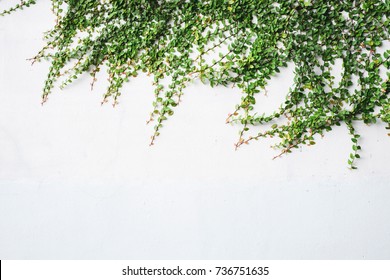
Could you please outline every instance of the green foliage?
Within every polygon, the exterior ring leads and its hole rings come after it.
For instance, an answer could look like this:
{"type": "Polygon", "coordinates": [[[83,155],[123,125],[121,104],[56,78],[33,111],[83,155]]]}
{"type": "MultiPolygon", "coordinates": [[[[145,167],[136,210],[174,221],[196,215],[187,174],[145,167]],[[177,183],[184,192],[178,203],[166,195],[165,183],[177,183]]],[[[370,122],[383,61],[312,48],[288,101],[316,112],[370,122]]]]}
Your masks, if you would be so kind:
{"type": "MultiPolygon", "coordinates": [[[[302,145],[314,145],[316,135],[321,135],[342,123],[346,124],[351,135],[352,152],[348,161],[351,168],[355,168],[354,160],[359,157],[359,138],[354,127],[356,120],[369,124],[381,120],[390,126],[389,69],[390,51],[381,49],[384,42],[389,40],[389,22],[390,2],[386,0],[323,1],[317,0],[189,0],[99,0],[52,0],[53,11],[57,18],[57,24],[46,34],[47,44],[33,60],[49,59],[51,65],[43,91],[43,103],[47,100],[55,84],[61,78],[63,87],[69,84],[86,71],[92,75],[92,87],[100,70],[104,65],[108,70],[109,87],[104,95],[103,102],[111,100],[116,106],[124,83],[137,76],[140,72],[146,72],[154,78],[155,98],[150,120],[155,122],[155,132],[151,140],[153,144],[167,118],[172,115],[182,96],[187,85],[197,78],[213,87],[235,85],[243,91],[242,99],[228,119],[228,123],[240,123],[243,127],[236,147],[264,137],[280,137],[280,142],[277,146],[283,155],[302,145]],[[295,64],[294,85],[287,94],[286,100],[273,114],[267,115],[255,112],[254,108],[260,92],[264,91],[271,77],[287,66],[288,61],[295,64]],[[341,82],[336,84],[331,68],[338,58],[343,62],[341,82]],[[267,127],[268,122],[273,125],[262,132],[249,135],[255,126],[267,127]]],[[[36,1],[23,1],[16,7],[5,13],[27,6],[36,1]]]]}
{"type": "Polygon", "coordinates": [[[34,0],[28,0],[26,1],[20,1],[20,3],[8,9],[1,11],[0,12],[0,16],[3,16],[9,14],[18,10],[22,10],[25,7],[29,7],[34,4],[36,4],[36,1],[34,0]]]}

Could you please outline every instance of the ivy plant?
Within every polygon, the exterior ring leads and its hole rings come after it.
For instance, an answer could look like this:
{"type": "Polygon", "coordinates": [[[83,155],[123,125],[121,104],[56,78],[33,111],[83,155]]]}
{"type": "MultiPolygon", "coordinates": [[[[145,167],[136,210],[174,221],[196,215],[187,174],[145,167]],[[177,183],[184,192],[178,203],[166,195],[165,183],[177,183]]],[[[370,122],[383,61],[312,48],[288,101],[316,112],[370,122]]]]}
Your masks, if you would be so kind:
{"type": "MultiPolygon", "coordinates": [[[[349,167],[355,168],[354,160],[360,157],[359,135],[355,129],[357,121],[369,124],[381,121],[390,126],[389,65],[390,50],[385,47],[389,40],[390,15],[390,0],[381,0],[202,0],[52,0],[52,11],[57,18],[53,28],[45,34],[46,45],[37,53],[32,62],[48,59],[51,64],[43,89],[42,102],[46,102],[55,86],[65,87],[87,71],[92,77],[91,87],[95,84],[97,74],[102,68],[107,70],[109,85],[101,103],[112,102],[114,107],[118,102],[123,84],[136,77],[142,71],[153,77],[155,99],[149,121],[155,123],[151,144],[155,142],[165,122],[180,103],[186,87],[197,78],[209,86],[236,86],[242,90],[242,99],[232,110],[226,122],[241,124],[237,147],[265,137],[276,137],[280,139],[276,147],[280,149],[279,157],[303,145],[314,145],[317,137],[344,123],[348,127],[352,143],[352,151],[348,160],[349,167]],[[285,68],[289,62],[294,63],[294,84],[286,94],[285,101],[271,115],[255,111],[255,105],[271,78],[285,68]],[[342,60],[341,81],[336,83],[331,69],[337,60],[342,60]]],[[[25,0],[0,14],[4,15],[34,4],[35,0],[25,0]]]]}

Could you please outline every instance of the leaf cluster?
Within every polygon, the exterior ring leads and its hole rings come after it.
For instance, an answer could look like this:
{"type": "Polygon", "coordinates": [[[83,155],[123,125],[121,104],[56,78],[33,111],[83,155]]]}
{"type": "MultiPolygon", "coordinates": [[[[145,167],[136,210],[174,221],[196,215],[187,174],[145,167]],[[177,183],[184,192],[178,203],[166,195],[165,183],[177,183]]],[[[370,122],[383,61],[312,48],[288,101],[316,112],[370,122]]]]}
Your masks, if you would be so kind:
{"type": "MultiPolygon", "coordinates": [[[[386,0],[323,1],[319,0],[189,0],[52,0],[52,9],[57,19],[55,26],[45,35],[47,45],[34,57],[34,61],[48,59],[51,63],[43,91],[43,103],[47,100],[54,86],[60,81],[60,87],[65,87],[86,72],[92,76],[92,87],[96,80],[96,75],[102,68],[107,69],[109,85],[103,97],[103,103],[110,101],[116,106],[123,84],[145,72],[153,78],[155,98],[150,118],[155,124],[151,143],[153,144],[165,121],[174,113],[188,84],[197,79],[211,86],[238,86],[242,91],[242,98],[227,119],[228,123],[240,123],[242,127],[236,147],[264,137],[277,137],[281,140],[277,146],[283,155],[302,145],[314,145],[317,137],[345,122],[351,135],[352,149],[348,163],[353,169],[355,159],[360,157],[359,135],[355,132],[355,122],[360,121],[370,124],[380,120],[390,125],[389,68],[390,50],[382,48],[385,41],[389,42],[389,21],[390,2],[386,0]],[[255,105],[259,98],[259,93],[264,92],[270,79],[286,67],[289,62],[295,63],[294,84],[286,95],[286,99],[274,113],[267,115],[255,111],[255,105]],[[331,70],[337,60],[342,60],[341,80],[337,85],[331,70]]],[[[8,13],[36,2],[23,1],[15,7],[4,13],[8,13]]]]}

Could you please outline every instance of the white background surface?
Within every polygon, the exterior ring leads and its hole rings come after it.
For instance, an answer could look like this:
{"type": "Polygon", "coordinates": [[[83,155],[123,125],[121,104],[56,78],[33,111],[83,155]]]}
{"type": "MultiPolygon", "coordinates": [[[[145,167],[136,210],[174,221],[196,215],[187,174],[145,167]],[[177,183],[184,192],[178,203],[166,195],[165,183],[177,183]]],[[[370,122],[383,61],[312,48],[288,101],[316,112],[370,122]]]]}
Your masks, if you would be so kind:
{"type": "MultiPolygon", "coordinates": [[[[273,141],[263,140],[234,152],[233,144],[237,139],[238,127],[226,125],[224,120],[241,98],[238,89],[212,88],[197,83],[188,88],[182,104],[164,128],[154,148],[148,145],[153,126],[144,125],[152,106],[153,90],[148,79],[142,76],[126,85],[118,107],[114,109],[109,105],[99,106],[106,86],[103,75],[93,93],[89,91],[90,80],[87,75],[65,90],[55,90],[44,107],[40,106],[40,95],[49,64],[42,63],[31,66],[25,59],[34,56],[43,45],[41,34],[53,25],[49,1],[39,1],[39,5],[0,20],[0,259],[278,259],[373,259],[390,258],[390,209],[389,138],[383,124],[357,127],[362,138],[362,160],[358,161],[359,171],[349,171],[346,162],[350,149],[349,137],[344,126],[334,130],[312,147],[306,147],[282,159],[271,160],[277,152],[269,148],[273,141]]],[[[269,95],[261,100],[261,108],[270,111],[278,106],[292,81],[291,67],[269,85],[269,95]]]]}

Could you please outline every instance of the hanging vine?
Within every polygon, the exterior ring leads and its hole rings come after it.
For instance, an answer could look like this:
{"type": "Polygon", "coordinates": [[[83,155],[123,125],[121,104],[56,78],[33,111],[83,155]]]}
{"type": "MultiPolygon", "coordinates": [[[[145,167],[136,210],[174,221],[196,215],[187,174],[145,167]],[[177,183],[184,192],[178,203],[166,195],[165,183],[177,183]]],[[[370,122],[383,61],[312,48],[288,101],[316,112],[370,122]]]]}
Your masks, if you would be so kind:
{"type": "MultiPolygon", "coordinates": [[[[294,0],[137,0],[52,0],[52,10],[57,19],[55,25],[45,36],[47,45],[33,58],[33,62],[48,59],[51,64],[43,89],[42,102],[46,102],[55,86],[65,87],[87,71],[92,77],[91,87],[95,84],[97,74],[104,65],[108,72],[109,86],[103,98],[103,103],[110,101],[116,106],[123,84],[144,71],[153,77],[155,86],[153,108],[149,121],[155,123],[151,144],[156,140],[164,123],[180,103],[187,85],[197,78],[212,87],[234,85],[242,90],[242,98],[227,119],[227,123],[240,123],[242,127],[236,147],[264,137],[277,137],[281,140],[277,146],[283,155],[302,145],[314,145],[316,137],[343,123],[347,126],[351,135],[352,149],[348,162],[351,168],[356,168],[354,162],[360,155],[359,136],[355,129],[356,120],[369,124],[381,120],[390,126],[389,65],[390,50],[384,48],[384,43],[389,41],[389,25],[390,2],[386,0],[350,0],[346,1],[294,0]],[[274,113],[267,115],[255,111],[255,106],[260,92],[264,92],[271,77],[287,66],[288,62],[294,62],[294,85],[286,94],[286,99],[274,113]],[[337,60],[342,60],[341,81],[337,84],[331,70],[337,60]]],[[[37,1],[22,1],[14,7],[0,14],[4,15],[31,5],[37,1]]]]}

